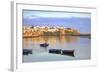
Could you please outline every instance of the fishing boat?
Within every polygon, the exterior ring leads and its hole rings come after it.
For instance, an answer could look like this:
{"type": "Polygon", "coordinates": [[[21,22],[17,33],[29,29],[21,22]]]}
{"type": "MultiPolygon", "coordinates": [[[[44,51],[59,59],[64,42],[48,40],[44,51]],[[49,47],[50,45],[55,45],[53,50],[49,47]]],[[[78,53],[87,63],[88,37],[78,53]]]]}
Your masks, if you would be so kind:
{"type": "Polygon", "coordinates": [[[23,49],[23,55],[33,54],[32,53],[32,49],[23,49]]]}
{"type": "Polygon", "coordinates": [[[44,43],[39,45],[41,46],[39,47],[46,47],[50,45],[48,43],[44,43]]]}
{"type": "Polygon", "coordinates": [[[74,56],[72,57],[76,56],[74,54],[75,50],[61,50],[61,54],[64,55],[74,56]]]}
{"type": "Polygon", "coordinates": [[[68,50],[56,49],[49,49],[49,53],[56,54],[66,55],[74,57],[75,55],[74,54],[75,50],[68,50]]]}
{"type": "Polygon", "coordinates": [[[49,53],[60,54],[61,54],[61,49],[49,49],[49,53]]]}

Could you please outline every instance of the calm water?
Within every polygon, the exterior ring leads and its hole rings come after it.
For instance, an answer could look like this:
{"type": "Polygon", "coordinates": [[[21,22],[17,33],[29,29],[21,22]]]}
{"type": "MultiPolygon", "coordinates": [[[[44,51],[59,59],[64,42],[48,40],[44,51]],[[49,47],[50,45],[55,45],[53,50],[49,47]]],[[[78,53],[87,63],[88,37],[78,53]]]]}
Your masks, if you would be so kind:
{"type": "Polygon", "coordinates": [[[32,49],[32,54],[27,55],[23,55],[23,62],[35,62],[50,61],[55,61],[70,60],[79,60],[90,59],[91,57],[91,39],[90,39],[87,37],[78,37],[74,36],[76,37],[72,36],[59,36],[61,37],[55,36],[40,36],[42,37],[30,38],[24,38],[23,41],[23,49],[32,49]],[[64,55],[56,54],[52,54],[48,53],[49,48],[50,49],[59,49],[66,50],[70,50],[74,49],[75,51],[75,57],[64,55]],[[45,43],[46,42],[50,45],[46,48],[42,47],[40,47],[40,44],[45,43]]]}

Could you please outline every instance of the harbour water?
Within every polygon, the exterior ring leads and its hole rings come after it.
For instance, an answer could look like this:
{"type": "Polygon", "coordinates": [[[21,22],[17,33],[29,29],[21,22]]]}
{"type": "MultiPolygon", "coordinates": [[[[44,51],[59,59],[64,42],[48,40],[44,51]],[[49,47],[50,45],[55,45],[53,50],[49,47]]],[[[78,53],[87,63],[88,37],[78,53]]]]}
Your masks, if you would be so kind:
{"type": "Polygon", "coordinates": [[[86,60],[91,58],[91,39],[89,37],[77,36],[39,36],[41,37],[27,38],[23,38],[23,49],[32,49],[32,54],[27,55],[23,55],[23,62],[39,62],[54,61],[60,61],[75,60],[86,60]],[[75,50],[74,55],[75,55],[74,57],[66,55],[56,54],[52,54],[48,52],[50,49],[54,49],[69,50],[73,50],[73,49],[75,50]],[[46,47],[42,47],[39,45],[43,43],[47,43],[50,45],[46,47]]]}

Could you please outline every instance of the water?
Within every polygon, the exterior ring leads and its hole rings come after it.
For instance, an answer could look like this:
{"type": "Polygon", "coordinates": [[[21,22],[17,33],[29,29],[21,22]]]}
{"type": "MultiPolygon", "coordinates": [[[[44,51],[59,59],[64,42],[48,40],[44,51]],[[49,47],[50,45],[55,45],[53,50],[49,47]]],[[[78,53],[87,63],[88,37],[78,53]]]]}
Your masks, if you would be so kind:
{"type": "Polygon", "coordinates": [[[72,60],[83,60],[90,59],[91,57],[91,39],[87,38],[89,37],[84,37],[80,36],[82,37],[74,36],[40,36],[42,37],[28,38],[23,38],[23,49],[32,49],[32,54],[27,55],[23,55],[23,62],[36,62],[51,61],[61,61],[65,60],[63,61],[72,60]],[[74,49],[75,50],[74,55],[75,53],[75,57],[69,56],[68,55],[54,54],[48,53],[49,48],[50,49],[59,49],[66,50],[70,50],[74,49]],[[46,42],[50,45],[46,48],[42,47],[40,47],[40,44],[45,43],[46,42]]]}

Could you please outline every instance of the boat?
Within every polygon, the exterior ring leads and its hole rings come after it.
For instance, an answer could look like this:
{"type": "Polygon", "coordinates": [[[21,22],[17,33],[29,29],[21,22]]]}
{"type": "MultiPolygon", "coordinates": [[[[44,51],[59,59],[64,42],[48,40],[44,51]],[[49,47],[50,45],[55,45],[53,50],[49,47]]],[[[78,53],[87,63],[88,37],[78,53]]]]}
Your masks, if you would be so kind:
{"type": "Polygon", "coordinates": [[[23,49],[23,55],[33,54],[32,53],[32,49],[23,49]]]}
{"type": "Polygon", "coordinates": [[[74,58],[75,55],[74,54],[75,50],[62,50],[61,53],[62,55],[66,55],[73,56],[74,58]]]}
{"type": "Polygon", "coordinates": [[[39,47],[46,47],[50,45],[48,43],[44,43],[39,45],[41,46],[39,47]]]}
{"type": "Polygon", "coordinates": [[[74,57],[75,55],[74,54],[75,50],[68,50],[56,49],[49,49],[49,53],[56,54],[66,55],[74,57]]]}
{"type": "Polygon", "coordinates": [[[61,54],[61,49],[49,49],[49,53],[60,54],[61,54]]]}

